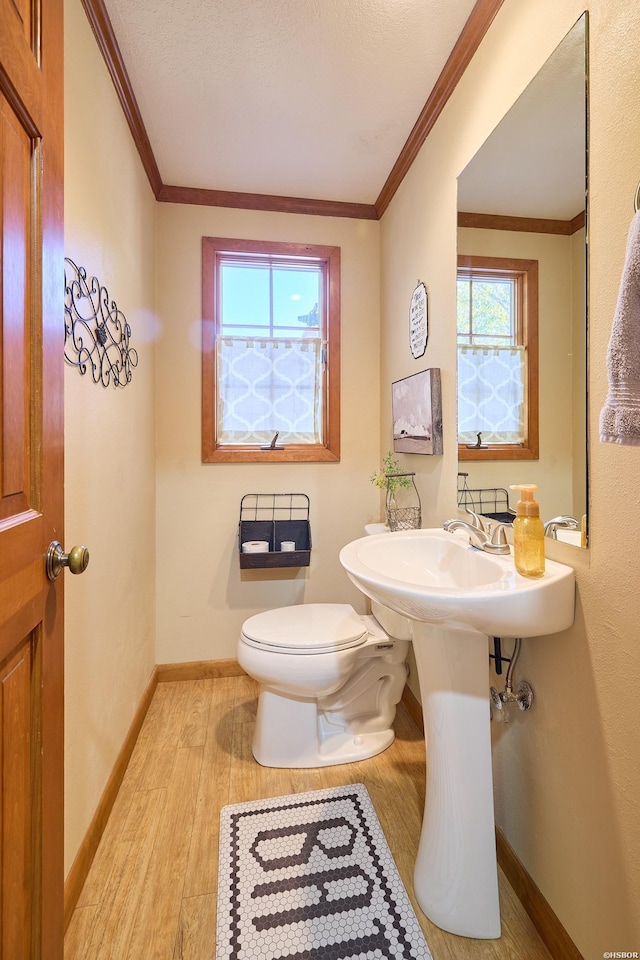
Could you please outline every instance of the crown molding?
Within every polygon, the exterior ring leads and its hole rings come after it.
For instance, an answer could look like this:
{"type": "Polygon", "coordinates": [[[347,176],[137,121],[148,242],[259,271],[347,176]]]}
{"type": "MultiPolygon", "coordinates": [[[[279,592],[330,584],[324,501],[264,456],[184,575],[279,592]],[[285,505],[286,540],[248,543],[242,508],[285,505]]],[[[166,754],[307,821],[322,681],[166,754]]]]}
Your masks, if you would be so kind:
{"type": "Polygon", "coordinates": [[[504,0],[477,0],[475,5],[436,84],[374,205],[214,190],[164,185],[162,180],[123,59],[103,0],[81,0],[84,9],[109,72],[154,195],[158,201],[314,215],[376,220],[381,218],[460,79],[501,6],[504,0]]]}
{"type": "Polygon", "coordinates": [[[475,5],[432,91],[392,170],[375,203],[378,218],[381,218],[414,161],[426,138],[435,124],[500,8],[504,0],[477,0],[475,5]]]}
{"type": "Polygon", "coordinates": [[[582,212],[576,215],[570,222],[571,228],[570,233],[573,234],[582,229],[586,227],[586,211],[582,211],[582,212]]]}
{"type": "Polygon", "coordinates": [[[162,185],[157,197],[158,201],[176,203],[215,206],[310,215],[376,220],[378,219],[375,207],[370,204],[364,204],[283,196],[212,190],[196,188],[162,185]]]}
{"type": "Polygon", "coordinates": [[[585,215],[583,211],[571,220],[546,219],[475,213],[458,212],[458,227],[498,230],[565,235],[569,236],[574,234],[585,225],[585,215]]]}
{"type": "Polygon", "coordinates": [[[103,0],[81,0],[85,12],[110,75],[153,192],[157,199],[162,184],[161,177],[128,74],[103,0]]]}

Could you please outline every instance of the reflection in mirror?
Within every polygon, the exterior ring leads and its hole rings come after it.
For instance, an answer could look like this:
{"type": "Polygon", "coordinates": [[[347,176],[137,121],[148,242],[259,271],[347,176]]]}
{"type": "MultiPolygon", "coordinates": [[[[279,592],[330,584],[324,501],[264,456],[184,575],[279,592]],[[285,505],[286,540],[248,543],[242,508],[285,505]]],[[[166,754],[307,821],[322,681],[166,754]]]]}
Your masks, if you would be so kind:
{"type": "Polygon", "coordinates": [[[550,523],[547,534],[580,545],[586,544],[587,487],[586,356],[587,335],[586,160],[586,14],[582,16],[461,174],[458,180],[458,381],[459,503],[485,515],[515,512],[511,483],[537,483],[542,520],[550,523]]]}

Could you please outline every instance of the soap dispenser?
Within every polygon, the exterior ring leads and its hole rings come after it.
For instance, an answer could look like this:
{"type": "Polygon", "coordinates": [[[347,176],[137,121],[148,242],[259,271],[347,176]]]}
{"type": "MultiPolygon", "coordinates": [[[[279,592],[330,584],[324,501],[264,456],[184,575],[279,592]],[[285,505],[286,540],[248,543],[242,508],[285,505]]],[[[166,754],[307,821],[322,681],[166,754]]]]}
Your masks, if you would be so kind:
{"type": "Polygon", "coordinates": [[[516,505],[516,516],[513,522],[514,548],[514,560],[516,569],[522,576],[534,578],[543,576],[545,567],[544,527],[539,515],[539,503],[532,497],[538,486],[534,484],[513,484],[510,489],[520,491],[520,499],[516,505]]]}

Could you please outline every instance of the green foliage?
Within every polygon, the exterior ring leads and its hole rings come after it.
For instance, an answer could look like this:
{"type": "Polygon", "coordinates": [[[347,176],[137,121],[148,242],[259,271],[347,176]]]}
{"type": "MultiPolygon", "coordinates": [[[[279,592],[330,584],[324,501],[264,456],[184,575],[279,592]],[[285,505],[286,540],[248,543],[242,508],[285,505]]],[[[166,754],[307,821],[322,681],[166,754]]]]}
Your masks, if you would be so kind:
{"type": "Polygon", "coordinates": [[[513,338],[513,295],[513,282],[507,279],[475,279],[458,279],[457,318],[458,341],[462,343],[473,342],[485,344],[496,343],[503,343],[513,338]]]}
{"type": "Polygon", "coordinates": [[[370,482],[379,488],[393,491],[403,488],[407,488],[411,486],[411,478],[408,476],[387,479],[387,475],[393,474],[401,472],[399,462],[389,450],[383,459],[381,470],[372,472],[370,482]]]}
{"type": "Polygon", "coordinates": [[[301,315],[297,315],[298,322],[302,323],[310,327],[319,327],[319,309],[317,301],[309,314],[301,315]]]}

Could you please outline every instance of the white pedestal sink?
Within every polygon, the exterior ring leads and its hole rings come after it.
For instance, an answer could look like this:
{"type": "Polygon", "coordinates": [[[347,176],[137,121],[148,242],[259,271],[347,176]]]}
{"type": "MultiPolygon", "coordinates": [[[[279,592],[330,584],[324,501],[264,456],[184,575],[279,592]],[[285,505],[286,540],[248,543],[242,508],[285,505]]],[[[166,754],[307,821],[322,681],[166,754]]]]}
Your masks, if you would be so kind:
{"type": "Polygon", "coordinates": [[[500,930],[491,761],[488,649],[487,636],[528,637],[560,632],[572,625],[574,614],[574,569],[547,559],[544,577],[533,580],[519,576],[510,556],[492,556],[469,546],[465,532],[451,534],[438,528],[377,535],[354,541],[343,548],[339,558],[350,578],[365,595],[414,620],[414,649],[419,674],[427,752],[427,782],[424,817],[414,876],[416,898],[427,916],[440,927],[453,933],[474,938],[498,938],[500,930]]]}

